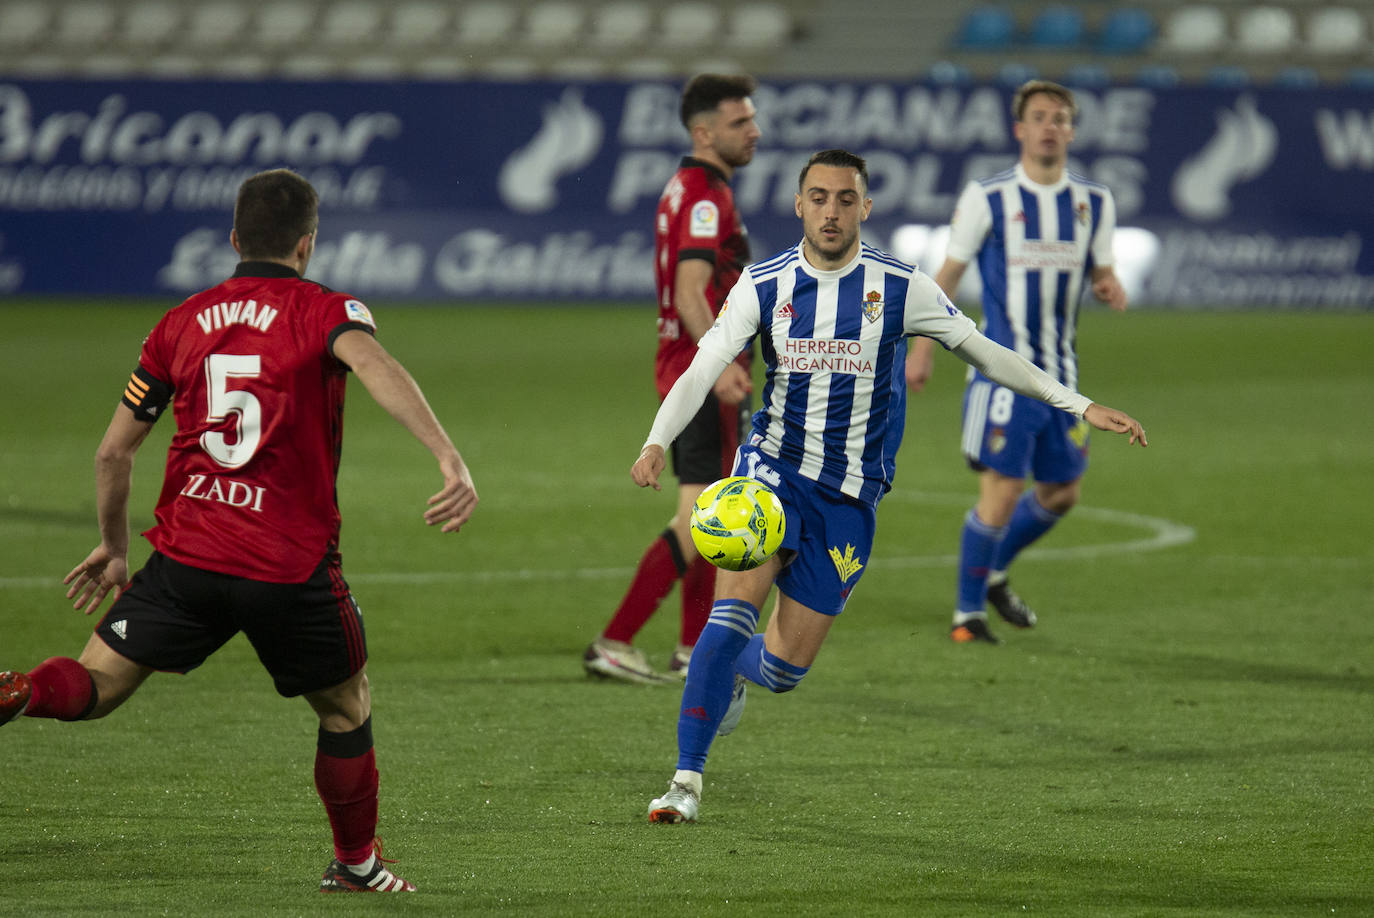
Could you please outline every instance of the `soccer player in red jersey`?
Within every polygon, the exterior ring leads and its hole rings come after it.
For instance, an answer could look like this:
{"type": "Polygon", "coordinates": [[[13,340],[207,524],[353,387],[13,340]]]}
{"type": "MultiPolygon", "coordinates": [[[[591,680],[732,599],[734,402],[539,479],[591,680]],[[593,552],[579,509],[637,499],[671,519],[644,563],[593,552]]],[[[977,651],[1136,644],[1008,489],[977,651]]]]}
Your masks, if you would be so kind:
{"type": "Polygon", "coordinates": [[[21,714],[71,721],[104,717],[129,698],[153,671],[190,672],[239,631],[244,631],[283,697],[304,696],[320,719],[314,778],[332,828],[335,858],[322,877],[321,891],[408,891],[416,888],[384,867],[376,834],[378,796],[363,620],[341,571],[336,492],[346,375],[354,372],[372,396],[435,455],[444,484],[423,513],[426,523],[454,533],[470,518],[478,499],[469,471],[412,377],[374,338],[374,320],[364,303],[302,278],[316,241],[318,196],[308,182],[285,169],[249,177],[238,190],[231,241],[243,260],[231,278],[170,310],[153,329],[95,456],[100,544],[64,579],[75,608],[93,613],[113,591],[115,599],[78,659],[53,657],[29,672],[0,672],[0,725],[21,714]],[[176,420],[154,527],[145,533],[155,549],[145,568],[128,578],[128,503],[134,454],[170,403],[176,420]]]}
{"type": "MultiPolygon", "coordinates": [[[[707,332],[749,258],[747,235],[735,207],[729,182],[735,170],[751,161],[760,135],[751,98],[756,84],[751,77],[702,74],[687,83],[681,98],[681,119],[692,138],[692,154],[684,158],[662,194],[655,218],[655,277],[659,311],[655,376],[661,400],[695,357],[697,341],[707,332]]],[[[673,467],[679,482],[676,514],[642,557],[623,600],[599,638],[588,647],[583,665],[590,674],[643,683],[667,682],[683,678],[692,649],[709,616],[714,593],[715,569],[697,554],[689,537],[691,506],[707,485],[729,474],[747,416],[752,383],[747,352],[724,371],[701,409],[672,448],[673,467]],[[681,583],[682,616],[679,643],[670,660],[669,677],[658,673],[631,642],[678,579],[681,583]]]]}

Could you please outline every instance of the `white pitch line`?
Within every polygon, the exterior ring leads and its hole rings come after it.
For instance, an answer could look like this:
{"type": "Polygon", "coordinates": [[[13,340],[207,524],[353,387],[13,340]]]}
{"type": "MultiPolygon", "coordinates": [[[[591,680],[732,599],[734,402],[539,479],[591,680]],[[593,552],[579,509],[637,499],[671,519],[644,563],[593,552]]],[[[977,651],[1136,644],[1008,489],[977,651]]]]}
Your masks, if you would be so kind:
{"type": "MultiPolygon", "coordinates": [[[[1089,559],[1112,555],[1156,551],[1195,541],[1197,531],[1191,526],[1160,518],[1100,508],[1078,507],[1071,512],[1073,516],[1144,530],[1146,536],[1125,541],[1056,548],[1031,548],[1020,560],[1052,561],[1089,559]]],[[[625,579],[634,573],[633,567],[597,567],[569,569],[523,568],[500,570],[346,573],[347,580],[353,585],[419,585],[453,583],[550,582],[578,580],[625,579]]],[[[895,557],[874,557],[872,562],[881,568],[941,568],[957,565],[957,554],[941,554],[895,557]]],[[[886,499],[923,504],[966,505],[971,500],[970,496],[894,490],[886,499]]],[[[61,588],[60,577],[0,577],[0,589],[61,588]]]]}

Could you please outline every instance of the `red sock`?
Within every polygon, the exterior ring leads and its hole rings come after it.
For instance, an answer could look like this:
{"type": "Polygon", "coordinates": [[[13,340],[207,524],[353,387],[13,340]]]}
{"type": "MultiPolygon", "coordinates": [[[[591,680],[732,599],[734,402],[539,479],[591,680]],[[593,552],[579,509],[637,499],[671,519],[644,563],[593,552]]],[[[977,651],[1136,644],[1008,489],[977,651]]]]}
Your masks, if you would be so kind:
{"type": "Polygon", "coordinates": [[[665,530],[649,547],[640,561],[628,591],[610,622],[603,631],[602,636],[608,639],[629,643],[657,609],[658,605],[687,567],[672,530],[665,530]]]}
{"type": "Polygon", "coordinates": [[[682,615],[680,641],[683,645],[694,647],[707,622],[713,605],[717,568],[698,555],[692,562],[683,577],[682,586],[682,615]]]}
{"type": "Polygon", "coordinates": [[[81,720],[95,706],[96,692],[92,676],[76,659],[55,657],[44,661],[27,674],[32,682],[32,694],[25,716],[59,719],[65,721],[81,720]]]}
{"type": "Polygon", "coordinates": [[[369,718],[363,726],[349,733],[341,734],[320,730],[314,774],[316,787],[327,813],[333,834],[335,857],[344,864],[360,864],[366,862],[373,852],[378,812],[379,775],[376,769],[369,718]]]}

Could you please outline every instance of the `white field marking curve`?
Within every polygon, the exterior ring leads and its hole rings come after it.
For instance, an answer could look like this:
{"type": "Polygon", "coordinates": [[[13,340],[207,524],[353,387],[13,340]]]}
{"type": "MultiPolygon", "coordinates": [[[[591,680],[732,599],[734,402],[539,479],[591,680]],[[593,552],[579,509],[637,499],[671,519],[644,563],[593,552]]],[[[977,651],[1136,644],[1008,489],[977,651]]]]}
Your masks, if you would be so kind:
{"type": "MultiPolygon", "coordinates": [[[[1078,506],[1072,512],[1073,516],[1140,530],[1143,536],[1122,541],[1055,548],[1031,548],[1021,557],[1022,561],[1049,561],[1078,560],[1159,550],[1190,543],[1196,539],[1196,530],[1190,526],[1165,519],[1109,509],[1078,506]]],[[[623,579],[634,574],[634,568],[626,566],[565,569],[525,568],[497,570],[409,572],[362,572],[345,574],[353,585],[421,585],[443,583],[535,582],[576,580],[623,579]]],[[[879,568],[938,568],[957,565],[957,554],[901,556],[884,556],[880,554],[871,560],[879,568]]],[[[970,495],[941,494],[928,492],[894,491],[884,499],[888,502],[968,506],[973,499],[970,495]]],[[[0,577],[0,589],[57,588],[61,586],[59,577],[0,577]]],[[[951,531],[952,542],[958,531],[951,531]]]]}

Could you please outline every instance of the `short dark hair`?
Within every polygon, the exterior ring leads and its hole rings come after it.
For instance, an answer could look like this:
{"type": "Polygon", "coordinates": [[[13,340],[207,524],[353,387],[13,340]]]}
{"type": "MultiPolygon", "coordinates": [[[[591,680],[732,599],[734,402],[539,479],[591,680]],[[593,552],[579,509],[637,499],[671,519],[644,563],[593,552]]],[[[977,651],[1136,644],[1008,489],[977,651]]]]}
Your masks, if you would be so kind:
{"type": "Polygon", "coordinates": [[[234,213],[234,226],[243,258],[282,258],[291,256],[300,238],[315,232],[318,226],[318,194],[308,181],[288,169],[274,169],[253,175],[242,183],[238,192],[234,213]]]}
{"type": "Polygon", "coordinates": [[[1016,122],[1023,120],[1024,112],[1030,98],[1036,94],[1043,93],[1055,97],[1069,110],[1070,120],[1076,119],[1077,107],[1072,91],[1065,87],[1052,81],[1036,79],[1024,83],[1016,91],[1011,102],[1011,111],[1016,122]]]}
{"type": "Polygon", "coordinates": [[[744,74],[728,75],[705,73],[694,77],[684,88],[681,101],[680,116],[683,125],[690,130],[692,119],[703,113],[715,111],[722,101],[737,99],[744,99],[752,95],[756,87],[756,82],[753,77],[744,74]]]}
{"type": "Polygon", "coordinates": [[[803,191],[806,176],[813,165],[822,165],[856,169],[860,175],[865,193],[867,192],[869,184],[869,177],[865,161],[862,157],[842,149],[829,149],[813,154],[801,171],[798,181],[798,189],[799,193],[803,191]]]}

